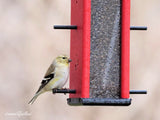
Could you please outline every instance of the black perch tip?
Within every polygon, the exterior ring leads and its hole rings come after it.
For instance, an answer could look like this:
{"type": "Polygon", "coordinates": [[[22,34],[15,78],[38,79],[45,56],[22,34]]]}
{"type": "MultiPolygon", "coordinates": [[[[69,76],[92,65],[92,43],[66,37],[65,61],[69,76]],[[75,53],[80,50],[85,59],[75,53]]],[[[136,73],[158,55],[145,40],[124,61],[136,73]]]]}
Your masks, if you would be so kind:
{"type": "Polygon", "coordinates": [[[77,29],[77,26],[75,25],[54,25],[53,28],[56,29],[77,29]]]}
{"type": "Polygon", "coordinates": [[[53,89],[52,92],[53,94],[58,93],[62,93],[67,94],[65,93],[75,94],[76,92],[76,90],[70,89],[53,89]]]}
{"type": "Polygon", "coordinates": [[[130,90],[130,94],[147,94],[147,91],[145,90],[130,90]]]}
{"type": "Polygon", "coordinates": [[[130,30],[147,30],[147,27],[145,26],[130,26],[130,30]]]}

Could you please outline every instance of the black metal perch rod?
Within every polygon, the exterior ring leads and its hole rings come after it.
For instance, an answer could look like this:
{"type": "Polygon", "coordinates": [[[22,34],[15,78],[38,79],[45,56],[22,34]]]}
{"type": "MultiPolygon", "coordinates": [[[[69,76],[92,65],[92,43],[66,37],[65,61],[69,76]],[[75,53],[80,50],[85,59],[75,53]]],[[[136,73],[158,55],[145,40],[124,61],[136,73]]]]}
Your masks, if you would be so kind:
{"type": "Polygon", "coordinates": [[[54,25],[54,27],[53,25],[54,29],[77,29],[77,26],[75,25],[54,25]]]}
{"type": "Polygon", "coordinates": [[[147,27],[145,26],[130,26],[130,30],[147,30],[147,27]]]}
{"type": "MultiPolygon", "coordinates": [[[[67,94],[65,93],[75,94],[76,92],[76,90],[70,89],[53,89],[52,92],[55,93],[62,93],[67,94]]],[[[147,94],[147,91],[145,90],[130,90],[130,94],[147,94]]]]}
{"type": "Polygon", "coordinates": [[[145,90],[130,90],[130,94],[147,94],[147,91],[145,90]]]}
{"type": "MultiPolygon", "coordinates": [[[[53,28],[56,29],[77,29],[77,26],[75,25],[54,25],[53,28]]],[[[130,26],[130,30],[147,30],[147,27],[145,26],[130,26]]]]}
{"type": "Polygon", "coordinates": [[[52,92],[55,93],[62,93],[67,94],[65,93],[75,94],[76,92],[76,90],[70,89],[53,89],[52,92]]]}

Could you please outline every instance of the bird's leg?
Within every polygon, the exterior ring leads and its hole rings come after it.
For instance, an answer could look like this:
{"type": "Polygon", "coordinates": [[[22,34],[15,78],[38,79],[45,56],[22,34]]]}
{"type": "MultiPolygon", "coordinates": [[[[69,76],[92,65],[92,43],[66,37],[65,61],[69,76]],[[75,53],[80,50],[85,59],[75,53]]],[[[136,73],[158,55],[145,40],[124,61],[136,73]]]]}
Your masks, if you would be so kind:
{"type": "Polygon", "coordinates": [[[61,88],[61,90],[67,90],[66,86],[65,88],[61,88]]]}

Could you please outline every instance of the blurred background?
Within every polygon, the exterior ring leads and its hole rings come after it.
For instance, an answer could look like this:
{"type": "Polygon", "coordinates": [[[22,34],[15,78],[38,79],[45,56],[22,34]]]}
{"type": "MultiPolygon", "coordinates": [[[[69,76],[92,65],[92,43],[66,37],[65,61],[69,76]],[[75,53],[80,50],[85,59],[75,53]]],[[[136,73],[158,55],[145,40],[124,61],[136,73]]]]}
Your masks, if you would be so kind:
{"type": "MultiPolygon", "coordinates": [[[[70,50],[70,31],[66,30],[53,30],[52,26],[55,24],[70,24],[70,0],[0,0],[0,99],[0,119],[3,120],[58,120],[105,120],[109,119],[112,120],[159,120],[160,106],[160,75],[159,71],[160,65],[160,36],[158,28],[160,27],[159,20],[160,22],[160,0],[131,0],[131,25],[140,26],[148,26],[148,31],[131,31],[131,69],[130,74],[131,81],[130,83],[131,89],[143,89],[148,91],[148,95],[131,95],[132,103],[129,107],[110,107],[106,106],[100,107],[92,107],[88,106],[74,107],[68,106],[66,101],[67,95],[60,94],[56,95],[52,95],[52,93],[47,93],[40,96],[33,105],[28,105],[28,101],[31,99],[38,88],[42,78],[46,70],[53,59],[55,57],[60,54],[64,54],[69,55],[70,50]],[[26,114],[22,116],[13,115],[18,114],[26,114]]],[[[66,87],[68,87],[67,83],[66,87]]]]}

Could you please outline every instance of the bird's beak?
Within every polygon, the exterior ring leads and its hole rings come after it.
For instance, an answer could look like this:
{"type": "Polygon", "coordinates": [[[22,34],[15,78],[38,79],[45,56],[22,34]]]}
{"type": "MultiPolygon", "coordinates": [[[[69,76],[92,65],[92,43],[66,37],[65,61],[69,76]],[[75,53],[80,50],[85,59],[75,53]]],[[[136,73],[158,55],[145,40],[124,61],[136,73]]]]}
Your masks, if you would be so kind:
{"type": "Polygon", "coordinates": [[[69,59],[68,58],[68,62],[71,62],[73,60],[69,59]]]}

